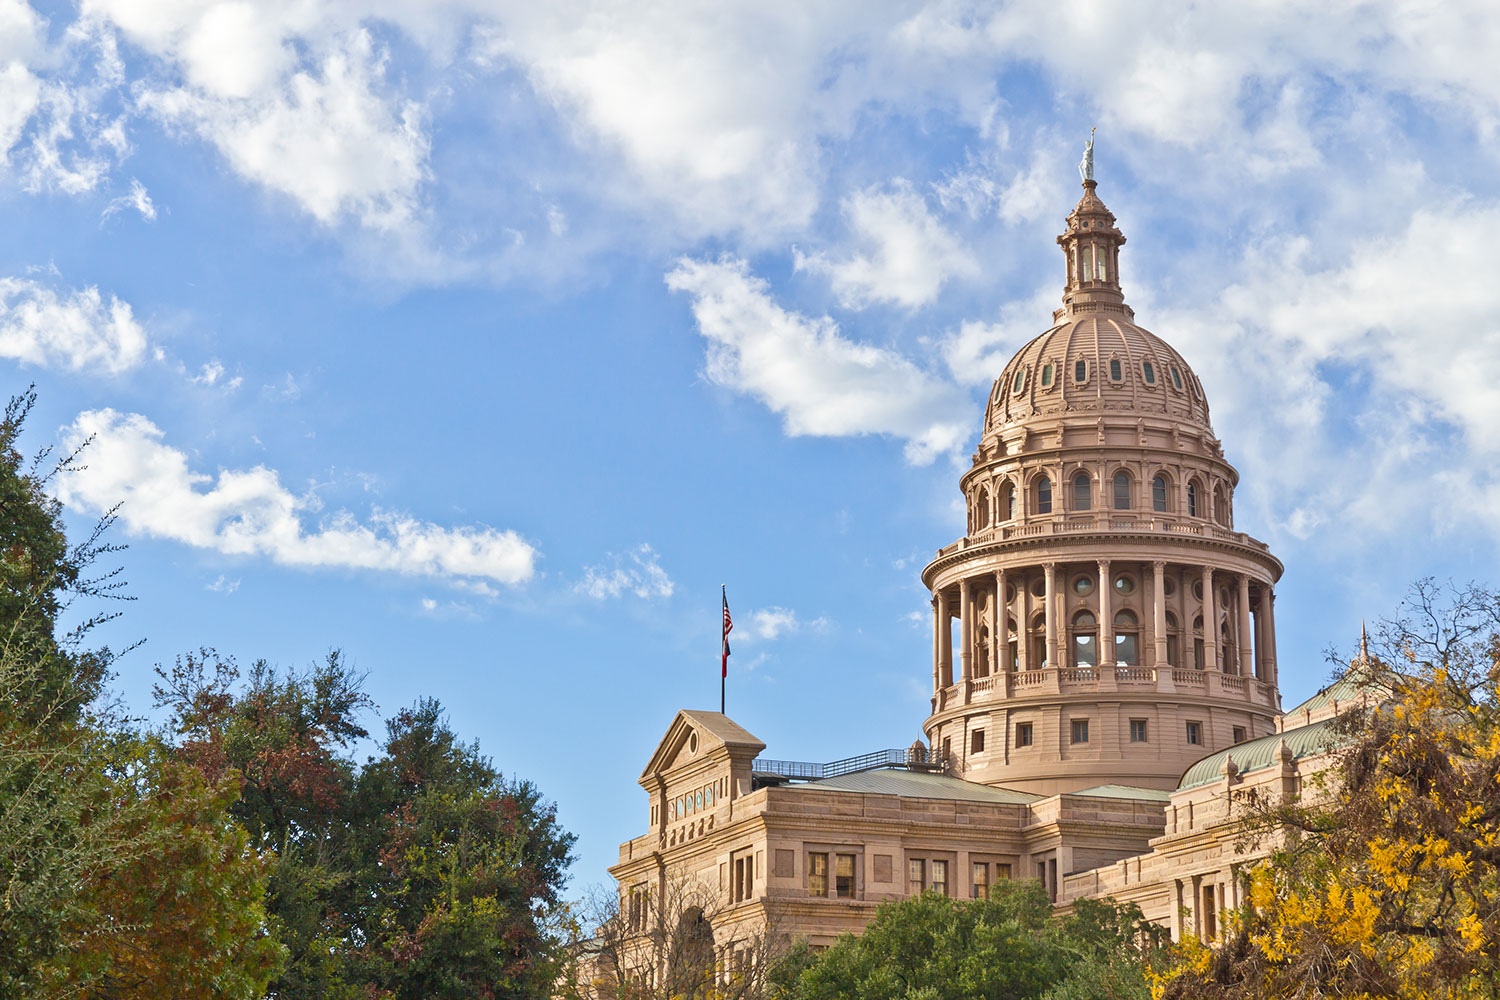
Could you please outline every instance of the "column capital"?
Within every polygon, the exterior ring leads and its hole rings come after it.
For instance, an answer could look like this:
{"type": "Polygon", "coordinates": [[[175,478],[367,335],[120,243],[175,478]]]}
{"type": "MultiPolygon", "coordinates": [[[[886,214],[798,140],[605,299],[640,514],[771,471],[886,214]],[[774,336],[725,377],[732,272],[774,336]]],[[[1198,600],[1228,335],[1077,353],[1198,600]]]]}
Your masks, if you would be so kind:
{"type": "Polygon", "coordinates": [[[1156,560],[1152,562],[1153,568],[1156,573],[1163,573],[1167,565],[1166,560],[1156,560]]]}
{"type": "Polygon", "coordinates": [[[1111,560],[1107,559],[1097,559],[1096,562],[1099,569],[1103,572],[1107,572],[1111,564],[1111,560]]]}

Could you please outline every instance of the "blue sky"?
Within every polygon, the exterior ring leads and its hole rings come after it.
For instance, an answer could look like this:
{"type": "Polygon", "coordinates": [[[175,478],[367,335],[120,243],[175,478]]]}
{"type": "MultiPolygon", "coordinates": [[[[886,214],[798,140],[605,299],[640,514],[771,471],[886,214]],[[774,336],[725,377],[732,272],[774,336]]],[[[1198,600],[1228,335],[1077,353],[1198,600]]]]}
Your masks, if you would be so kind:
{"type": "Polygon", "coordinates": [[[136,601],[111,639],[149,639],[120,665],[119,689],[144,710],[155,664],[198,645],[295,667],[343,647],[386,714],[429,694],[508,772],[538,781],[580,838],[576,885],[594,882],[647,817],[636,777],[676,708],[716,706],[719,584],[727,584],[737,623],[729,711],[782,757],[820,760],[911,742],[926,711],[929,641],[920,566],[963,528],[956,480],[974,443],[988,385],[1014,350],[1047,326],[1063,280],[1054,238],[1076,197],[1081,140],[1097,124],[1100,191],[1128,236],[1122,278],[1139,320],[1179,348],[1202,377],[1228,457],[1241,470],[1237,526],[1268,541],[1286,564],[1277,615],[1288,705],[1325,679],[1324,647],[1350,644],[1362,618],[1390,613],[1414,577],[1486,578],[1500,538],[1500,282],[1493,277],[1500,86],[1490,64],[1500,20],[1487,6],[861,3],[512,3],[499,0],[89,0],[79,5],[0,3],[0,367],[11,390],[38,384],[32,445],[94,439],[86,470],[57,483],[73,527],[123,499],[118,534],[136,601]]]}

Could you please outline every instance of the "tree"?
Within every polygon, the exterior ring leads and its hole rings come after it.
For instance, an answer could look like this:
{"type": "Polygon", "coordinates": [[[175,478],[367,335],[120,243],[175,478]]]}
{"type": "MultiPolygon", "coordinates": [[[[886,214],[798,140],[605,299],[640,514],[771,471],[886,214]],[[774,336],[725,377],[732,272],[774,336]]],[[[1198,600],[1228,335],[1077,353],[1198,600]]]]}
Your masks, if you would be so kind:
{"type": "Polygon", "coordinates": [[[760,1000],[777,995],[778,985],[791,981],[799,958],[808,954],[805,944],[797,947],[777,924],[774,908],[763,918],[745,920],[734,912],[716,883],[692,873],[673,870],[649,891],[623,900],[615,890],[597,891],[580,905],[580,923],[593,929],[587,938],[575,938],[558,996],[570,1000],[760,1000]]]}
{"type": "Polygon", "coordinates": [[[94,560],[116,548],[100,540],[111,519],[107,516],[80,545],[69,545],[62,529],[59,506],[44,491],[50,476],[77,463],[77,451],[43,474],[46,452],[26,464],[16,445],[35,394],[12,398],[0,423],[0,943],[0,997],[149,997],[198,993],[250,999],[261,994],[279,953],[266,938],[260,868],[225,813],[233,786],[211,785],[164,763],[155,744],[97,702],[113,658],[106,648],[86,649],[86,640],[111,614],[93,614],[68,627],[61,622],[74,599],[120,596],[117,571],[95,574],[94,560]]]}
{"type": "Polygon", "coordinates": [[[884,905],[861,937],[847,936],[808,964],[804,956],[795,960],[807,965],[784,992],[790,1000],[827,1000],[855,996],[868,1000],[1020,1000],[1095,997],[1143,998],[1147,995],[1146,964],[1158,935],[1133,904],[1121,907],[1107,901],[1085,901],[1066,920],[1054,921],[1046,892],[1035,882],[996,884],[987,900],[958,901],[934,892],[884,905]]]}
{"type": "Polygon", "coordinates": [[[367,735],[359,717],[371,704],[360,688],[362,677],[335,651],[306,672],[280,672],[258,661],[243,678],[233,661],[202,649],[159,671],[158,704],[169,708],[178,757],[212,780],[233,775],[242,792],[234,811],[252,844],[272,857],[267,907],[289,959],[271,989],[277,997],[334,998],[546,997],[555,973],[555,943],[545,919],[558,904],[573,841],[532,784],[505,780],[475,745],[459,742],[436,701],[425,700],[391,719],[381,753],[358,768],[348,755],[353,744],[367,735]]]}
{"type": "Polygon", "coordinates": [[[1427,579],[1413,586],[1399,616],[1380,623],[1374,655],[1362,656],[1350,665],[1350,677],[1385,696],[1368,707],[1351,709],[1340,718],[1324,778],[1301,803],[1252,803],[1246,836],[1274,836],[1280,848],[1253,872],[1248,905],[1234,917],[1227,939],[1216,948],[1189,940],[1157,989],[1166,998],[1370,997],[1471,999],[1500,997],[1500,672],[1500,594],[1477,586],[1440,586],[1427,579]]]}

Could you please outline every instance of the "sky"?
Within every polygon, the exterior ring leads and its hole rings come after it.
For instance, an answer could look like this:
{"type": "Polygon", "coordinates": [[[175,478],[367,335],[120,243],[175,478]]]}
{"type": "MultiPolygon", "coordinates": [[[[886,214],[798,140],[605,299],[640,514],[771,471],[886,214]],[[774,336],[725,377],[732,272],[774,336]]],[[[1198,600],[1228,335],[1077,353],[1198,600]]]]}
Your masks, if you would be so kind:
{"type": "Polygon", "coordinates": [[[505,0],[0,0],[0,368],[9,394],[36,383],[28,447],[87,445],[82,468],[53,482],[75,536],[113,505],[132,602],[105,639],[146,642],[121,660],[115,687],[133,709],[149,714],[154,667],[196,647],[302,669],[337,647],[367,675],[372,730],[417,698],[434,696],[507,775],[535,781],[579,840],[571,892],[603,880],[620,842],[646,831],[647,801],[635,781],[677,708],[717,708],[720,585],[735,615],[727,708],[779,758],[821,761],[912,742],[929,707],[930,620],[920,567],[964,529],[958,479],[976,442],[988,387],[1013,352],[1047,327],[1063,286],[1056,237],[1079,194],[1075,164],[1094,126],[1099,191],[1128,237],[1120,273],[1138,321],[1177,347],[1202,378],[1228,459],[1240,470],[1236,526],[1268,542],[1285,564],[1276,613],[1285,705],[1327,680],[1326,648],[1351,649],[1362,621],[1392,614],[1414,578],[1500,581],[1500,281],[1494,277],[1500,155],[1500,13],[1485,3],[1230,4],[1030,2],[509,2],[505,0]]]}

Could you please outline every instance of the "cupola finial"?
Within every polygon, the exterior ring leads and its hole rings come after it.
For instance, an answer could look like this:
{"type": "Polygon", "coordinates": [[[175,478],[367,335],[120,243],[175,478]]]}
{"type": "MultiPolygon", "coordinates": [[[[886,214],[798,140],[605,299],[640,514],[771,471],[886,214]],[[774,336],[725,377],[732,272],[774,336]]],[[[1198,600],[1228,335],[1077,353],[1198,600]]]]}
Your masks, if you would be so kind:
{"type": "Polygon", "coordinates": [[[1081,179],[1085,184],[1095,180],[1094,165],[1094,136],[1097,128],[1092,126],[1089,140],[1086,141],[1082,159],[1078,167],[1081,179]]]}

